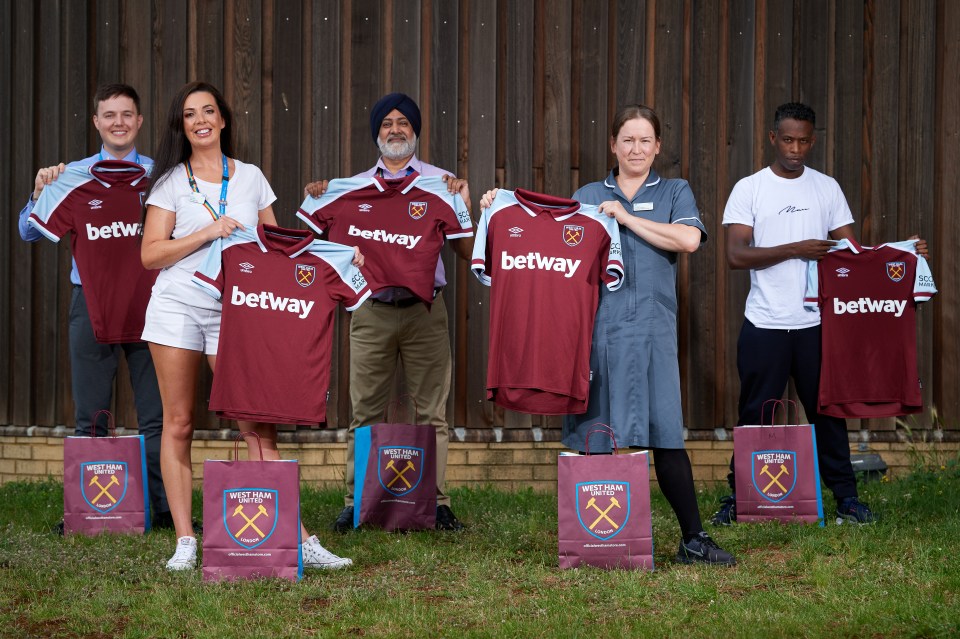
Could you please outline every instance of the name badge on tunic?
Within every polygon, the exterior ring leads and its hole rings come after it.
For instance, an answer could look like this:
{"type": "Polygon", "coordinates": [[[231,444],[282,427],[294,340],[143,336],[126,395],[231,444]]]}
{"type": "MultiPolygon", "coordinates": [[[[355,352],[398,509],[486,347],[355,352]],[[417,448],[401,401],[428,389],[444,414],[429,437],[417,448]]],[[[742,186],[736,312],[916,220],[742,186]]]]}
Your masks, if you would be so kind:
{"type": "Polygon", "coordinates": [[[652,211],[654,208],[653,202],[638,202],[633,204],[633,211],[652,211]]]}
{"type": "Polygon", "coordinates": [[[189,200],[193,203],[201,204],[206,200],[203,194],[195,192],[191,192],[189,196],[189,200]]]}

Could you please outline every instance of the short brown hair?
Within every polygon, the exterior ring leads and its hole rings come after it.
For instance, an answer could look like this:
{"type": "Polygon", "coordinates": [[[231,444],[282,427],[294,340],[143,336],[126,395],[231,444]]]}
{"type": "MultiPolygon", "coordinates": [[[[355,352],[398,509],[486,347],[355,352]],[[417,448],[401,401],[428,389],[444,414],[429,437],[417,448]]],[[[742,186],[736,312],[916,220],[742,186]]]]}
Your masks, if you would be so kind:
{"type": "Polygon", "coordinates": [[[641,104],[633,104],[621,108],[614,116],[611,128],[611,136],[615,139],[626,122],[633,119],[644,119],[651,123],[658,141],[661,139],[661,128],[659,119],[656,113],[651,108],[641,104]]]}
{"type": "Polygon", "coordinates": [[[98,87],[93,100],[94,114],[98,111],[100,102],[116,97],[128,97],[133,101],[138,115],[140,112],[140,98],[136,90],[130,85],[119,83],[102,84],[98,87]]]}

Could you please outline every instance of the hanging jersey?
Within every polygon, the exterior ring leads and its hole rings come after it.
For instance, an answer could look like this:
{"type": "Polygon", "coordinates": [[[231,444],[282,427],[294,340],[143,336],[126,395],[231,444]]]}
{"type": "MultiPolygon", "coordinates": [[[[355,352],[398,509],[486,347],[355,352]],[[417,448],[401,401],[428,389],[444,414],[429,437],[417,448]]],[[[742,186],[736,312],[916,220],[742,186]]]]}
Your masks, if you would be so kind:
{"type": "Polygon", "coordinates": [[[490,310],[490,341],[488,354],[487,397],[508,409],[537,414],[566,414],[586,412],[590,380],[589,359],[594,321],[601,283],[612,291],[619,288],[624,278],[618,224],[591,205],[518,189],[514,192],[500,189],[490,208],[480,217],[471,268],[481,282],[492,287],[490,310]]]}
{"type": "Polygon", "coordinates": [[[145,312],[158,271],[150,271],[143,267],[140,254],[141,221],[144,195],[149,185],[149,166],[118,160],[105,160],[86,166],[71,166],[56,180],[44,188],[30,216],[29,223],[50,240],[57,242],[71,231],[71,250],[80,275],[96,340],[101,343],[139,342],[143,331],[145,312]]]}
{"type": "Polygon", "coordinates": [[[223,417],[272,423],[316,424],[325,421],[334,313],[339,302],[352,312],[371,294],[362,273],[351,263],[355,252],[349,247],[314,239],[310,232],[259,224],[254,230],[236,230],[227,238],[214,241],[192,281],[223,303],[219,347],[209,407],[223,417]]]}
{"type": "Polygon", "coordinates": [[[365,258],[364,271],[374,292],[389,287],[403,287],[428,304],[434,299],[434,276],[445,236],[448,240],[473,236],[472,222],[463,199],[457,194],[450,194],[441,177],[426,177],[413,173],[401,180],[385,180],[378,176],[332,180],[321,198],[306,197],[297,216],[313,229],[331,241],[359,247],[365,258]]]}
{"type": "Polygon", "coordinates": [[[862,247],[842,239],[819,263],[811,261],[807,273],[807,288],[804,303],[809,310],[819,308],[822,320],[822,357],[819,396],[820,412],[830,416],[863,418],[896,416],[923,411],[916,348],[916,309],[918,304],[928,300],[937,292],[926,260],[915,252],[915,241],[891,243],[875,247],[862,247]]]}

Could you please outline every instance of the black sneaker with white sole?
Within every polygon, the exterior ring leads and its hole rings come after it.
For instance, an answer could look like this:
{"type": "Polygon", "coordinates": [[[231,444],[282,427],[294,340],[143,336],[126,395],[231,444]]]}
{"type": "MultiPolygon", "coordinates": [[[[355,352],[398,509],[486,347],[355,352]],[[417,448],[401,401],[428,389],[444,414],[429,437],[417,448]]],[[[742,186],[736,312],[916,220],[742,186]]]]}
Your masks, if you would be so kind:
{"type": "Polygon", "coordinates": [[[725,565],[732,566],[737,564],[733,555],[719,547],[716,543],[707,533],[702,531],[698,535],[688,542],[681,541],[676,558],[676,562],[687,564],[700,563],[716,565],[725,565]]]}
{"type": "Polygon", "coordinates": [[[449,506],[443,505],[437,506],[436,517],[436,529],[443,531],[459,531],[464,529],[463,525],[456,517],[449,506]]]}
{"type": "Polygon", "coordinates": [[[877,518],[867,505],[859,500],[857,497],[846,497],[838,506],[837,511],[836,524],[840,525],[845,523],[861,525],[871,524],[875,522],[877,518]]]}

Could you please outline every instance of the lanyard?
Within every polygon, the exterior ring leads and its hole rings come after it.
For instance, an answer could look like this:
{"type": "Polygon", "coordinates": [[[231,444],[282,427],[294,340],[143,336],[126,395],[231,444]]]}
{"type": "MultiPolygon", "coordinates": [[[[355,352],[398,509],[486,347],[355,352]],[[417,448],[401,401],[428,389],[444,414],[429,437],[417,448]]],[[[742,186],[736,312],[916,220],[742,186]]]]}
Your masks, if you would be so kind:
{"type": "Polygon", "coordinates": [[[203,206],[207,209],[214,221],[225,215],[225,211],[227,203],[226,197],[227,193],[229,180],[228,165],[226,156],[222,153],[223,170],[220,196],[219,203],[219,215],[213,208],[206,199],[206,196],[199,191],[190,162],[187,160],[186,165],[188,181],[193,192],[199,194],[203,197],[203,206]]]}
{"type": "MultiPolygon", "coordinates": [[[[141,159],[138,152],[134,151],[135,153],[135,157],[133,161],[138,164],[142,164],[141,159]]],[[[103,154],[102,147],[99,153],[99,161],[105,161],[106,159],[103,154]]]]}

